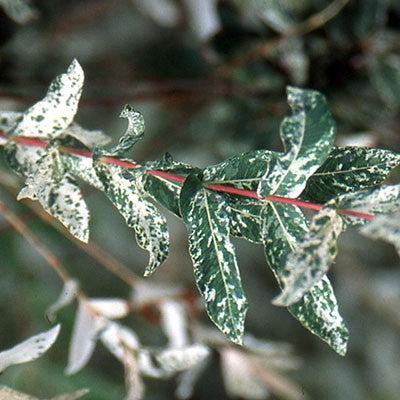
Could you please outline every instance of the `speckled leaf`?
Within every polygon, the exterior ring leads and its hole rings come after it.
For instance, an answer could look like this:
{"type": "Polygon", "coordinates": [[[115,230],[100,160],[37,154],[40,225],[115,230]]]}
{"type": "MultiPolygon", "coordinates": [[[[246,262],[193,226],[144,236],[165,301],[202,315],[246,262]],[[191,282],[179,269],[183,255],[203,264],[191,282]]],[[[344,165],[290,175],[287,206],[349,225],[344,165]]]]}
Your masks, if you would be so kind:
{"type": "Polygon", "coordinates": [[[333,148],[324,164],[308,179],[306,187],[301,196],[303,199],[314,202],[324,203],[340,195],[351,192],[357,191],[380,184],[386,179],[391,171],[400,164],[400,155],[390,151],[381,149],[353,147],[333,148]]]}
{"type": "MultiPolygon", "coordinates": [[[[387,185],[377,188],[373,188],[340,196],[333,201],[336,207],[342,209],[351,209],[358,212],[369,213],[376,216],[397,212],[400,206],[400,185],[387,185]]],[[[346,224],[352,226],[358,226],[367,224],[368,220],[342,215],[342,217],[346,224]]]]}
{"type": "Polygon", "coordinates": [[[0,111],[0,130],[6,132],[6,133],[10,133],[17,123],[22,119],[23,113],[19,112],[11,111],[0,111]]]}
{"type": "Polygon", "coordinates": [[[15,127],[11,134],[15,136],[38,137],[46,139],[53,139],[59,136],[72,122],[76,114],[84,80],[84,74],[82,68],[75,59],[68,68],[67,73],[60,75],[52,82],[44,99],[35,104],[23,113],[22,119],[15,127]]]}
{"type": "MultiPolygon", "coordinates": [[[[181,183],[175,182],[162,177],[153,175],[147,173],[142,175],[142,184],[145,191],[150,197],[159,203],[180,218],[179,200],[180,192],[182,185],[181,183]]],[[[171,160],[164,160],[148,163],[144,166],[146,170],[156,170],[185,177],[192,173],[200,173],[199,169],[183,163],[175,162],[171,160]]]]}
{"type": "Polygon", "coordinates": [[[80,190],[72,176],[66,173],[58,152],[56,149],[50,149],[47,154],[43,155],[37,162],[36,169],[27,179],[24,187],[20,192],[17,199],[29,198],[33,200],[38,200],[44,209],[51,215],[60,221],[70,232],[73,235],[80,240],[87,242],[89,238],[89,211],[83,198],[80,190]]]}
{"type": "Polygon", "coordinates": [[[236,237],[240,237],[254,243],[263,243],[262,230],[262,209],[266,205],[256,199],[241,198],[237,196],[230,196],[229,201],[231,213],[230,214],[230,234],[236,237]]]}
{"type": "Polygon", "coordinates": [[[261,197],[265,197],[269,195],[279,195],[294,198],[298,197],[305,187],[307,179],[317,170],[326,159],[332,147],[335,134],[335,125],[330,113],[324,96],[315,91],[298,89],[293,87],[288,87],[288,102],[292,110],[292,115],[284,119],[281,125],[280,134],[284,147],[285,154],[270,163],[270,168],[263,177],[258,187],[258,192],[261,197]]]}
{"type": "Polygon", "coordinates": [[[230,216],[229,205],[222,196],[217,193],[205,189],[198,177],[191,175],[186,180],[181,190],[180,205],[183,218],[189,233],[189,251],[193,262],[196,282],[200,292],[204,298],[207,311],[211,319],[224,334],[235,343],[241,344],[243,335],[245,317],[247,310],[247,301],[242,286],[234,248],[230,240],[229,222],[230,216]]]}
{"type": "Polygon", "coordinates": [[[39,160],[46,152],[44,149],[31,146],[27,146],[8,142],[5,146],[4,150],[5,154],[5,158],[7,163],[11,169],[15,171],[19,176],[27,177],[32,174],[33,174],[36,169],[36,166],[39,160]]]}
{"type": "Polygon", "coordinates": [[[117,157],[121,157],[125,155],[138,141],[142,139],[144,135],[145,125],[144,119],[142,115],[138,112],[134,110],[132,106],[126,104],[124,108],[120,113],[120,117],[128,119],[128,126],[125,133],[120,139],[117,145],[111,149],[107,151],[107,156],[117,157]]]}
{"type": "Polygon", "coordinates": [[[329,207],[324,207],[320,212],[313,217],[309,230],[297,245],[293,253],[288,256],[285,267],[283,268],[281,282],[283,286],[283,291],[273,302],[275,305],[288,306],[297,302],[316,284],[325,276],[337,253],[337,240],[343,229],[343,223],[335,208],[329,207]]]}
{"type": "MultiPolygon", "coordinates": [[[[317,283],[300,301],[288,307],[289,312],[298,319],[306,328],[326,342],[337,352],[341,355],[345,355],[348,338],[348,331],[340,314],[333,289],[326,275],[322,280],[317,283]]],[[[284,276],[284,266],[289,255],[295,250],[299,243],[307,233],[308,229],[304,215],[297,207],[270,203],[264,210],[264,224],[263,229],[265,252],[267,260],[280,285],[284,276]]]]}
{"type": "Polygon", "coordinates": [[[0,7],[2,7],[8,16],[16,22],[20,24],[25,24],[36,18],[37,18],[38,14],[36,9],[32,5],[31,1],[27,0],[0,0],[0,7]]]}
{"type": "Polygon", "coordinates": [[[148,251],[150,259],[145,271],[145,277],[151,274],[167,259],[169,248],[169,235],[166,221],[155,206],[146,199],[146,195],[138,183],[138,179],[130,179],[132,174],[126,175],[124,170],[121,167],[102,163],[98,160],[93,163],[98,177],[104,186],[105,193],[123,217],[127,225],[134,229],[139,246],[148,251]]]}
{"type": "Polygon", "coordinates": [[[232,157],[221,163],[211,166],[205,168],[203,172],[203,181],[209,183],[219,184],[219,183],[250,190],[256,190],[261,179],[268,170],[268,167],[271,160],[279,156],[279,153],[265,150],[259,150],[245,153],[232,157]]]}
{"type": "Polygon", "coordinates": [[[376,217],[375,220],[369,223],[362,227],[360,231],[364,235],[373,239],[378,239],[386,241],[389,243],[393,244],[400,255],[400,204],[397,211],[389,214],[376,217]]]}

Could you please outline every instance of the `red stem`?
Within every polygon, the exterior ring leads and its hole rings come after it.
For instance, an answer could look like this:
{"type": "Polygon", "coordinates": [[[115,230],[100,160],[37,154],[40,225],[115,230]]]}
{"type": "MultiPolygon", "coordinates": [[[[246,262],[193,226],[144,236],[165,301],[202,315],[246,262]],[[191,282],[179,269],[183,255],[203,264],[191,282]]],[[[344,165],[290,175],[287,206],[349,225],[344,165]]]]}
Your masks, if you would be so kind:
{"type": "MultiPolygon", "coordinates": [[[[218,192],[222,192],[258,200],[263,200],[296,206],[317,211],[321,210],[322,205],[278,196],[268,196],[264,199],[260,198],[256,192],[224,185],[210,184],[207,188],[218,192]]],[[[115,165],[127,169],[133,169],[141,167],[141,165],[131,162],[124,161],[110,157],[102,157],[102,161],[105,163],[115,165]]],[[[146,172],[151,175],[163,178],[167,180],[179,183],[184,183],[185,177],[156,170],[151,170],[146,172]]],[[[13,140],[21,144],[41,148],[45,148],[48,143],[34,138],[20,137],[12,137],[13,140]]],[[[347,215],[371,221],[374,219],[374,215],[350,210],[339,210],[339,214],[347,215]]],[[[62,151],[65,153],[78,156],[90,158],[92,157],[92,153],[85,150],[68,147],[62,147],[62,151]]],[[[4,132],[0,131],[0,136],[3,137],[8,137],[4,132]]]]}

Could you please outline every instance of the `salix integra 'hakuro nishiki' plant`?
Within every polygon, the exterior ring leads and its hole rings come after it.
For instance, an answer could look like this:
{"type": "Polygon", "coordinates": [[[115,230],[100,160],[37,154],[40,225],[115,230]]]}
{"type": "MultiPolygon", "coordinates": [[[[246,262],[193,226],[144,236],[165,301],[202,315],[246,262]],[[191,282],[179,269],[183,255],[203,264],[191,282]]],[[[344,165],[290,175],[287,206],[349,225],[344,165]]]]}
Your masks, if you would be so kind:
{"type": "MultiPolygon", "coordinates": [[[[264,246],[266,259],[283,291],[273,302],[284,307],[308,329],[327,343],[341,355],[345,355],[348,339],[348,331],[340,313],[332,286],[326,274],[336,255],[338,237],[348,226],[358,226],[363,234],[376,238],[385,239],[399,247],[400,185],[382,186],[391,171],[400,164],[400,155],[387,150],[368,148],[334,147],[335,125],[324,96],[315,91],[289,87],[287,91],[290,113],[281,124],[280,133],[284,152],[259,150],[235,156],[219,164],[202,168],[174,161],[169,155],[160,160],[139,165],[128,157],[136,142],[144,137],[144,120],[142,115],[127,105],[120,115],[128,120],[128,128],[115,147],[104,147],[109,139],[100,131],[88,131],[73,122],[77,110],[83,83],[83,72],[78,62],[74,60],[67,72],[54,80],[45,98],[24,112],[0,112],[0,142],[4,147],[9,165],[27,180],[18,197],[37,200],[47,212],[57,219],[77,238],[85,242],[89,240],[89,212],[77,182],[81,180],[104,192],[135,233],[138,244],[149,253],[149,262],[144,273],[148,276],[159,268],[168,256],[169,236],[166,220],[155,204],[160,204],[184,221],[188,232],[189,250],[193,263],[196,282],[211,321],[234,343],[242,344],[246,314],[248,306],[231,237],[240,237],[264,246]],[[303,213],[303,208],[316,210],[317,214],[309,221],[303,213]]],[[[81,314],[88,307],[81,303],[81,314]]]]}

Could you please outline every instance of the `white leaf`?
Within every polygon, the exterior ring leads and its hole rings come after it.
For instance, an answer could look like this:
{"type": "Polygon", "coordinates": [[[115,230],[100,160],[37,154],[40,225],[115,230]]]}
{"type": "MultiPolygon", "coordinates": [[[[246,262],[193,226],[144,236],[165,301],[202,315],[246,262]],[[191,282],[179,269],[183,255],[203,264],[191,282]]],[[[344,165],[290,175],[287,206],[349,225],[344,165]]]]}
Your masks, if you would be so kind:
{"type": "Polygon", "coordinates": [[[195,344],[183,348],[167,349],[162,351],[156,355],[156,359],[162,367],[164,371],[173,373],[186,370],[192,368],[200,362],[207,358],[210,353],[210,349],[202,344],[195,344]]]}
{"type": "Polygon", "coordinates": [[[173,1],[169,0],[133,0],[133,1],[140,11],[146,14],[152,18],[156,22],[163,26],[169,27],[173,27],[178,23],[179,19],[179,11],[173,1]]]}
{"type": "Polygon", "coordinates": [[[224,383],[226,391],[229,396],[255,400],[264,400],[269,394],[267,387],[255,374],[251,361],[243,352],[231,347],[226,347],[221,352],[221,366],[224,383]]]}
{"type": "Polygon", "coordinates": [[[69,375],[76,373],[86,365],[93,353],[99,332],[107,325],[107,320],[92,309],[91,305],[84,301],[81,301],[79,305],[74,325],[70,344],[68,364],[65,373],[69,375]]]}
{"type": "Polygon", "coordinates": [[[34,19],[38,16],[37,10],[33,8],[29,0],[0,0],[0,5],[4,10],[8,16],[16,22],[20,24],[24,24],[34,19]]]}
{"type": "Polygon", "coordinates": [[[46,316],[49,321],[52,322],[56,319],[57,312],[68,305],[72,303],[77,293],[79,286],[78,282],[74,279],[70,279],[65,283],[61,293],[58,299],[50,306],[46,312],[46,316]]]}
{"type": "Polygon", "coordinates": [[[139,340],[135,333],[130,329],[117,323],[113,322],[109,322],[106,329],[104,329],[100,337],[101,340],[105,347],[118,359],[123,362],[125,357],[126,351],[127,349],[134,350],[138,350],[140,345],[139,340]]]}
{"type": "Polygon", "coordinates": [[[24,363],[37,359],[53,345],[60,331],[60,325],[57,325],[49,330],[40,334],[33,336],[10,349],[0,353],[0,372],[4,371],[7,368],[12,365],[24,363]]]}
{"type": "Polygon", "coordinates": [[[186,5],[189,11],[191,19],[191,25],[201,40],[206,41],[221,29],[221,25],[218,17],[216,0],[204,0],[200,1],[196,0],[186,0],[186,5]]]}
{"type": "Polygon", "coordinates": [[[23,114],[21,112],[9,111],[0,111],[0,130],[5,132],[7,133],[11,131],[22,117],[23,114]]]}
{"type": "Polygon", "coordinates": [[[163,330],[167,336],[169,341],[169,347],[176,348],[183,347],[189,343],[187,332],[186,321],[187,317],[186,312],[184,305],[176,301],[170,300],[165,300],[160,303],[159,308],[161,315],[161,323],[163,330]]]}
{"type": "Polygon", "coordinates": [[[98,313],[105,317],[109,319],[118,319],[123,318],[129,314],[130,308],[128,302],[125,300],[117,298],[97,298],[95,299],[90,299],[89,303],[98,313]]]}
{"type": "Polygon", "coordinates": [[[16,136],[37,137],[48,139],[53,139],[62,134],[65,129],[71,124],[77,111],[84,80],[84,73],[78,61],[74,60],[69,67],[66,73],[58,76],[51,84],[47,93],[44,99],[35,104],[24,113],[22,119],[11,133],[16,136]]]}
{"type": "Polygon", "coordinates": [[[164,299],[178,296],[182,292],[182,288],[169,286],[163,283],[149,282],[139,281],[135,286],[132,293],[132,302],[137,306],[141,306],[151,304],[155,304],[160,302],[164,299]]]}
{"type": "Polygon", "coordinates": [[[193,367],[181,373],[178,378],[178,384],[177,388],[175,392],[176,397],[180,400],[185,400],[191,398],[193,395],[195,385],[198,380],[208,364],[209,356],[202,361],[197,364],[193,367]]]}

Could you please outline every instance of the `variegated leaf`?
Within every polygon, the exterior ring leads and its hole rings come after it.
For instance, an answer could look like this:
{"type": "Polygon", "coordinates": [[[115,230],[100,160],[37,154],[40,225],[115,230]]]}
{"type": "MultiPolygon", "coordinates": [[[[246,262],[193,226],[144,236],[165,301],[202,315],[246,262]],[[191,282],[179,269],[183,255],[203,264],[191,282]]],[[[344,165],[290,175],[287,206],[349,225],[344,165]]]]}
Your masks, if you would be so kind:
{"type": "Polygon", "coordinates": [[[145,125],[144,119],[142,115],[138,112],[134,110],[132,106],[126,104],[120,115],[121,118],[126,118],[128,121],[128,126],[125,133],[120,139],[118,144],[111,149],[107,151],[107,156],[116,157],[114,156],[120,157],[124,156],[138,141],[142,139],[144,135],[145,125]]]}
{"type": "Polygon", "coordinates": [[[203,181],[209,183],[220,184],[225,184],[243,189],[256,190],[260,181],[268,170],[270,162],[280,155],[277,153],[266,150],[259,150],[245,153],[230,158],[219,164],[207,167],[203,171],[203,181]]]}
{"type": "Polygon", "coordinates": [[[180,203],[181,211],[189,236],[189,251],[193,262],[196,282],[200,292],[204,299],[207,311],[211,319],[224,334],[235,343],[241,344],[243,333],[245,316],[248,308],[246,298],[242,286],[234,248],[230,240],[229,220],[230,216],[230,208],[224,197],[214,192],[207,190],[197,176],[191,175],[186,180],[181,191],[180,203]]]}
{"type": "Polygon", "coordinates": [[[340,195],[361,190],[381,184],[388,176],[390,172],[400,164],[400,155],[390,151],[381,149],[353,147],[339,147],[332,150],[328,158],[320,168],[308,179],[306,187],[301,196],[303,199],[314,202],[324,203],[340,195]]]}
{"type": "Polygon", "coordinates": [[[84,80],[84,73],[78,61],[74,60],[69,67],[66,73],[58,76],[51,84],[45,98],[34,105],[26,111],[11,133],[12,135],[17,136],[38,137],[46,139],[53,139],[61,135],[64,130],[71,124],[76,114],[84,80]]]}
{"type": "MultiPolygon", "coordinates": [[[[326,276],[296,303],[288,307],[289,312],[300,321],[306,328],[326,342],[338,353],[344,355],[346,351],[348,336],[348,331],[340,314],[333,289],[326,276]]],[[[265,208],[263,232],[264,238],[265,253],[268,263],[281,285],[284,275],[284,269],[288,257],[297,247],[307,233],[308,229],[304,214],[296,207],[273,203],[269,203],[269,206],[265,208]]]]}
{"type": "Polygon", "coordinates": [[[63,136],[75,138],[89,148],[95,146],[102,146],[106,145],[110,142],[111,138],[104,133],[103,131],[99,130],[88,130],[75,123],[70,124],[63,132],[63,136]]]}
{"type": "Polygon", "coordinates": [[[57,338],[60,331],[60,325],[56,325],[55,327],[47,331],[31,337],[10,349],[0,352],[0,373],[2,372],[10,366],[28,362],[37,359],[53,345],[57,338]]]}
{"type": "Polygon", "coordinates": [[[64,167],[57,149],[51,149],[38,160],[36,164],[36,169],[28,177],[25,183],[25,187],[21,190],[18,196],[18,200],[26,198],[39,201],[43,208],[51,215],[60,221],[70,232],[73,235],[80,240],[87,242],[89,238],[89,211],[83,198],[80,190],[72,176],[64,171],[64,167]]]}
{"type": "MultiPolygon", "coordinates": [[[[169,236],[167,224],[165,219],[155,206],[147,200],[142,188],[138,184],[138,179],[127,179],[124,171],[120,166],[102,164],[100,160],[96,160],[94,166],[98,177],[104,186],[105,193],[123,217],[127,225],[134,229],[139,246],[148,251],[150,259],[145,271],[144,275],[147,276],[153,273],[167,258],[169,249],[169,236]]],[[[129,174],[128,178],[130,178],[134,175],[129,174]]]]}
{"type": "Polygon", "coordinates": [[[288,86],[288,101],[293,113],[290,117],[286,117],[281,125],[280,133],[285,153],[270,163],[270,167],[263,177],[258,187],[258,193],[262,198],[271,195],[277,195],[295,198],[303,191],[307,180],[321,165],[326,159],[332,147],[336,129],[325,99],[321,94],[315,91],[304,90],[288,86]]]}
{"type": "Polygon", "coordinates": [[[376,217],[375,220],[369,223],[362,227],[360,231],[364,235],[373,239],[380,239],[388,242],[394,245],[400,256],[400,204],[398,210],[394,213],[389,214],[376,217]]]}
{"type": "Polygon", "coordinates": [[[171,161],[173,160],[163,160],[144,164],[144,169],[145,173],[141,175],[142,184],[145,192],[153,199],[180,218],[179,201],[180,192],[182,184],[168,179],[165,177],[148,173],[152,170],[155,170],[185,177],[191,174],[200,172],[200,169],[191,166],[187,164],[171,161]]]}
{"type": "Polygon", "coordinates": [[[38,14],[37,10],[32,6],[31,0],[0,0],[0,7],[2,7],[8,16],[16,22],[20,24],[25,24],[33,20],[33,19],[37,18],[38,14]]]}
{"type": "Polygon", "coordinates": [[[4,132],[9,133],[13,130],[17,123],[21,121],[23,114],[24,113],[12,111],[0,111],[0,130],[4,132]]]}
{"type": "Polygon", "coordinates": [[[313,287],[325,276],[337,253],[337,240],[343,229],[343,223],[335,208],[329,207],[324,207],[319,213],[314,216],[309,230],[297,245],[293,253],[288,256],[285,266],[282,271],[281,283],[283,287],[283,291],[273,302],[275,305],[288,306],[297,302],[313,287]]]}

